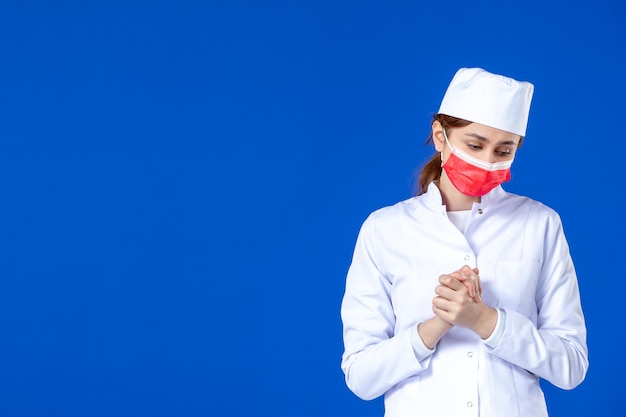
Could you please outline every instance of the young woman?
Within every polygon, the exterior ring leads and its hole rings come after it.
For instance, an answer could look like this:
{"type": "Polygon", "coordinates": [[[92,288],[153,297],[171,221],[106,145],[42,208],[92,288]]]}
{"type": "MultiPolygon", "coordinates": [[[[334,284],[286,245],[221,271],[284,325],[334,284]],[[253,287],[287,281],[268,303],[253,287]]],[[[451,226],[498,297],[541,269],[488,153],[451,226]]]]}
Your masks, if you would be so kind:
{"type": "Polygon", "coordinates": [[[540,377],[561,388],[571,389],[582,383],[588,368],[585,324],[580,301],[577,279],[559,216],[554,210],[532,199],[505,192],[500,185],[510,179],[510,167],[525,134],[534,85],[475,68],[462,68],[456,73],[435,116],[430,138],[437,152],[420,174],[418,196],[372,213],[361,227],[347,277],[341,312],[345,350],[341,362],[348,386],[358,397],[368,400],[384,395],[385,417],[425,416],[540,417],[549,415],[539,381],[540,377]]]}

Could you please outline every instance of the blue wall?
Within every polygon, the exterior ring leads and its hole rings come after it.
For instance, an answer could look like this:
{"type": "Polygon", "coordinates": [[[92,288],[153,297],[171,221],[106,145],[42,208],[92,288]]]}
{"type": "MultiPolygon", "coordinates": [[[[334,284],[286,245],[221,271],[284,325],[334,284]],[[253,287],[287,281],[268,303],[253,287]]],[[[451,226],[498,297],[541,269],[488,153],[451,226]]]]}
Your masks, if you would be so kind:
{"type": "Polygon", "coordinates": [[[622,1],[516,2],[476,2],[262,1],[3,1],[0,7],[0,416],[27,416],[382,416],[382,400],[361,401],[346,389],[339,365],[342,349],[339,305],[358,227],[369,212],[410,196],[412,174],[433,152],[424,145],[430,121],[455,70],[462,66],[477,66],[536,84],[527,137],[513,167],[513,180],[504,188],[543,201],[561,213],[579,276],[583,304],[589,329],[590,368],[586,381],[572,392],[544,385],[552,417],[580,415],[621,416],[626,361],[621,342],[623,308],[620,272],[624,258],[624,219],[620,210],[624,176],[622,165],[626,43],[626,8],[622,1]]]}

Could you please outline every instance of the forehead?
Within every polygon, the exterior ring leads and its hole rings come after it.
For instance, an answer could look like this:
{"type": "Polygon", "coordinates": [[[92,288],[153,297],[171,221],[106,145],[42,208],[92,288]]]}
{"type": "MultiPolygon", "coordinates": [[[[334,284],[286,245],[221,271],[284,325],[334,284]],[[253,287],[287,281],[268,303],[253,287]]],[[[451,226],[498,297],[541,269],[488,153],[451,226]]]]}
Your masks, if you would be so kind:
{"type": "Polygon", "coordinates": [[[491,144],[504,144],[517,145],[521,138],[519,135],[477,123],[472,123],[468,125],[457,129],[458,137],[464,139],[472,139],[491,144]]]}

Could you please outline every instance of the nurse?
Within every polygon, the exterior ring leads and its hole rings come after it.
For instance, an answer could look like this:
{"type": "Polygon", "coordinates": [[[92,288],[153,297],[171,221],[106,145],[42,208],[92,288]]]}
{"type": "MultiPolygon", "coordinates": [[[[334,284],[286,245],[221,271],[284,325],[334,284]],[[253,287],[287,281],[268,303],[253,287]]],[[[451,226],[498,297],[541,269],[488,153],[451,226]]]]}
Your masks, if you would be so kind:
{"type": "Polygon", "coordinates": [[[500,185],[510,179],[510,167],[525,135],[534,85],[476,68],[462,68],[455,74],[434,117],[430,139],[437,152],[420,173],[417,196],[371,213],[361,227],[348,273],[341,308],[345,349],[341,364],[348,388],[365,401],[384,395],[385,417],[425,416],[540,417],[549,415],[539,381],[543,379],[563,389],[573,389],[584,380],[588,367],[585,323],[581,305],[577,278],[559,215],[552,209],[532,199],[506,192],[500,185]]]}

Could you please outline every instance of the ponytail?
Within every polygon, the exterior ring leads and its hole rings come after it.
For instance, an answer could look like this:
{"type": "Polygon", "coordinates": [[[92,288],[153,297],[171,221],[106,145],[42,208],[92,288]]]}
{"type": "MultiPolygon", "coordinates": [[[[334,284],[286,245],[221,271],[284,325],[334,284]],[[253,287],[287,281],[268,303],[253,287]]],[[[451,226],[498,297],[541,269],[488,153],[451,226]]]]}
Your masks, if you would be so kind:
{"type": "Polygon", "coordinates": [[[433,181],[439,180],[442,171],[441,164],[441,155],[438,151],[425,165],[420,172],[417,180],[417,184],[416,195],[420,195],[426,192],[429,184],[433,181]]]}

